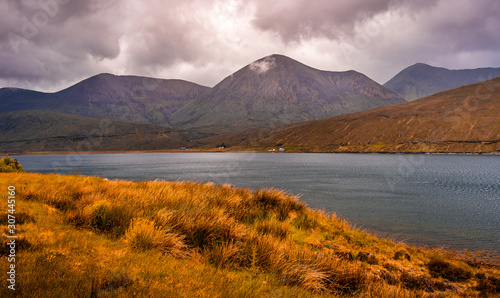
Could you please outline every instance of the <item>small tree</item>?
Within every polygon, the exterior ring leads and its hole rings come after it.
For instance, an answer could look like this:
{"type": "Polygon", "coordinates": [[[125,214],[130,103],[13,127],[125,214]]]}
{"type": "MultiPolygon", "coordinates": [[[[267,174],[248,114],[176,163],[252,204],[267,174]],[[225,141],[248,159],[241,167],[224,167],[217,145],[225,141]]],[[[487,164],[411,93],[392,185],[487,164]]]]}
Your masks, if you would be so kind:
{"type": "Polygon", "coordinates": [[[1,159],[0,160],[0,172],[24,172],[22,165],[15,159],[12,158],[7,155],[7,156],[1,159]]]}

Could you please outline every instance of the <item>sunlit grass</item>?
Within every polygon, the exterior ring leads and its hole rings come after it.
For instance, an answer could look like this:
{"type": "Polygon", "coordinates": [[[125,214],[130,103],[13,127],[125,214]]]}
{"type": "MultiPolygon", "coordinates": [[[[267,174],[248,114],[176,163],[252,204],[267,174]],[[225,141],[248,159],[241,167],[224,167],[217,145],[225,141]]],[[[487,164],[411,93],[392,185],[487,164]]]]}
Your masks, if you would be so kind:
{"type": "MultiPolygon", "coordinates": [[[[442,293],[451,296],[496,295],[499,291],[500,270],[497,263],[484,261],[445,251],[422,249],[378,238],[356,229],[334,215],[309,209],[293,195],[274,189],[264,189],[253,192],[248,189],[188,182],[145,181],[141,182],[113,181],[92,177],[10,173],[0,175],[0,187],[5,190],[10,184],[16,187],[16,214],[18,218],[18,234],[23,236],[23,245],[18,250],[18,295],[29,297],[109,296],[218,297],[301,297],[342,295],[353,296],[394,296],[417,297],[442,293]]],[[[5,234],[6,224],[4,215],[0,213],[1,229],[5,234]]],[[[7,270],[8,262],[2,262],[1,270],[7,270]]],[[[3,287],[0,294],[7,295],[9,290],[3,287]]],[[[1,201],[6,202],[6,190],[1,201]]]]}

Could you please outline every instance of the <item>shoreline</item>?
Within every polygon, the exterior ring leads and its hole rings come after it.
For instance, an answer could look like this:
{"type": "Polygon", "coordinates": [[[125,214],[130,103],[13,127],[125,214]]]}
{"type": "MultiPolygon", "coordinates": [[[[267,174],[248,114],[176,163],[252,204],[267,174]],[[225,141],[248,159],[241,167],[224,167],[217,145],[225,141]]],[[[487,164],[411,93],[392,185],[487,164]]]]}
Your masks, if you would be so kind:
{"type": "Polygon", "coordinates": [[[77,155],[82,154],[86,155],[91,154],[132,154],[155,153],[281,153],[279,154],[288,153],[299,153],[308,154],[312,153],[325,154],[371,154],[416,155],[483,155],[500,156],[500,152],[387,152],[383,151],[379,152],[367,152],[355,151],[351,152],[343,151],[301,151],[291,150],[282,152],[274,151],[251,149],[246,150],[242,149],[231,150],[189,149],[185,150],[175,149],[167,149],[165,150],[142,150],[120,151],[115,150],[109,151],[91,151],[87,152],[69,151],[51,151],[29,152],[1,152],[0,155],[18,156],[21,155],[77,155]]]}

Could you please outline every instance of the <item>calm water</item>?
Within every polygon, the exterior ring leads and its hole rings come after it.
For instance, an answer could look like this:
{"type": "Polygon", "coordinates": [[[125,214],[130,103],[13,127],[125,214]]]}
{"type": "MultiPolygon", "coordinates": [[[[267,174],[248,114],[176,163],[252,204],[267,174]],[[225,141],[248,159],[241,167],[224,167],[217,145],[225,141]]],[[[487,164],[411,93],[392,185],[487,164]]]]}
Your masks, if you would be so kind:
{"type": "Polygon", "coordinates": [[[385,155],[244,153],[144,153],[138,154],[60,155],[30,156],[16,156],[26,171],[49,173],[72,174],[76,169],[79,174],[105,177],[110,179],[147,180],[151,179],[210,181],[255,189],[262,187],[278,187],[299,195],[311,207],[335,213],[360,227],[391,238],[407,242],[458,249],[500,250],[500,156],[440,155],[385,155]]]}

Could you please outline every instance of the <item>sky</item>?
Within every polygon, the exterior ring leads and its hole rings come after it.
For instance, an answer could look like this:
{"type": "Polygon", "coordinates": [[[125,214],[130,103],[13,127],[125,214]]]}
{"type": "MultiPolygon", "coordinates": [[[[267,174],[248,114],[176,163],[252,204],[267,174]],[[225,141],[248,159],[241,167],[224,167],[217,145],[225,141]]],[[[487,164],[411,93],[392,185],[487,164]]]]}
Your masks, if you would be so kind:
{"type": "Polygon", "coordinates": [[[210,87],[251,62],[272,54],[282,54],[315,68],[332,71],[356,70],[383,84],[403,69],[418,62],[453,69],[488,67],[500,67],[500,0],[273,0],[181,0],[0,0],[0,87],[16,87],[49,92],[58,91],[86,78],[104,72],[119,75],[137,75],[171,79],[183,79],[210,87]]]}

